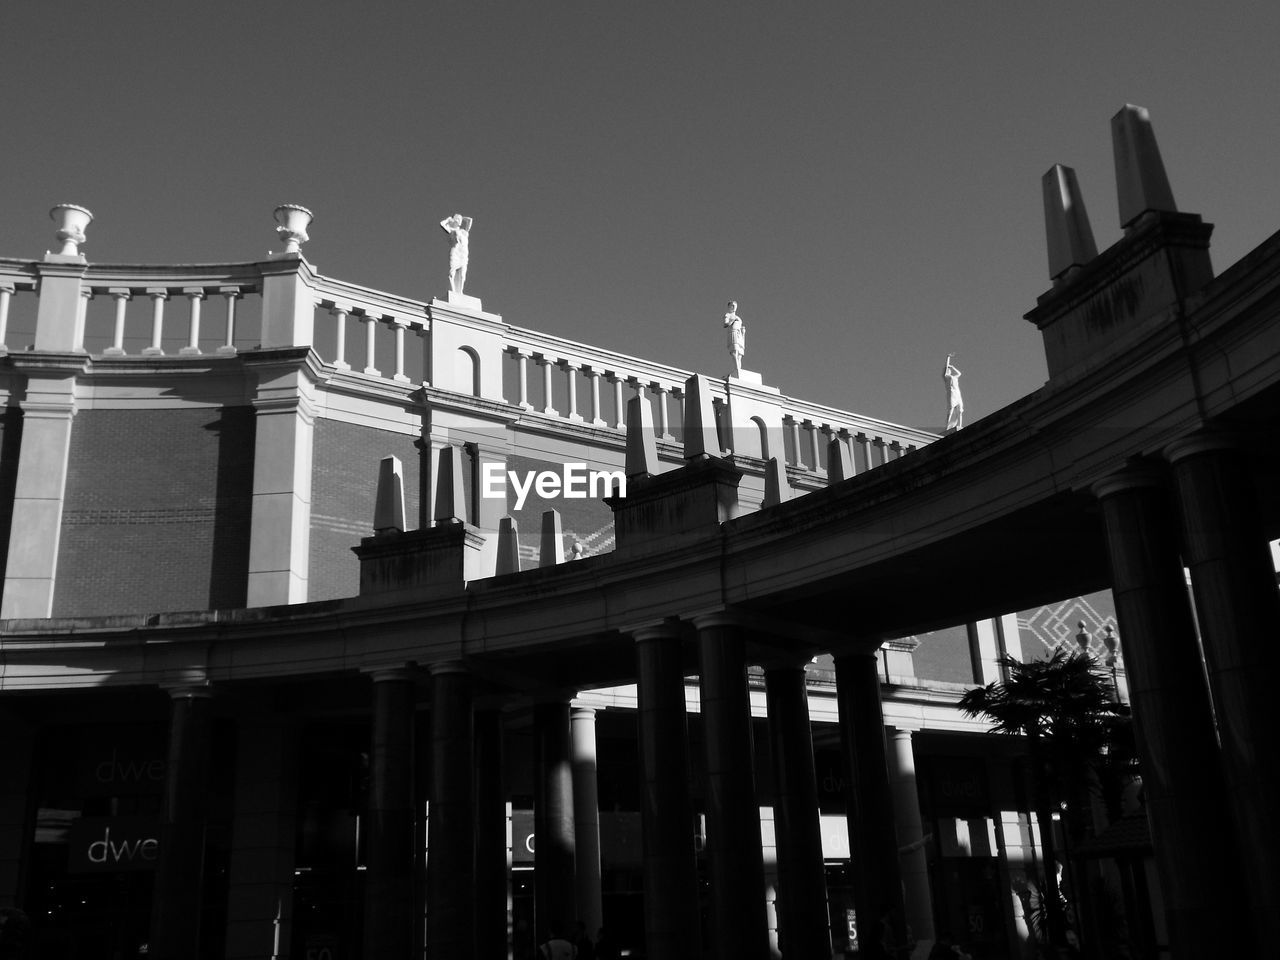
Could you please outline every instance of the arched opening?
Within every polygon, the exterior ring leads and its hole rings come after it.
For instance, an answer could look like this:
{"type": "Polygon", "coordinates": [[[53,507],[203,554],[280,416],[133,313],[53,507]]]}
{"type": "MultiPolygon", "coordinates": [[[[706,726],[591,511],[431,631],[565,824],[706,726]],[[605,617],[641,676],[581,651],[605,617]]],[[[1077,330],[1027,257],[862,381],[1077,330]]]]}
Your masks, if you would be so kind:
{"type": "Polygon", "coordinates": [[[480,397],[481,393],[481,364],[480,359],[476,351],[468,346],[459,347],[455,358],[455,384],[460,391],[469,391],[472,396],[480,397]]]}

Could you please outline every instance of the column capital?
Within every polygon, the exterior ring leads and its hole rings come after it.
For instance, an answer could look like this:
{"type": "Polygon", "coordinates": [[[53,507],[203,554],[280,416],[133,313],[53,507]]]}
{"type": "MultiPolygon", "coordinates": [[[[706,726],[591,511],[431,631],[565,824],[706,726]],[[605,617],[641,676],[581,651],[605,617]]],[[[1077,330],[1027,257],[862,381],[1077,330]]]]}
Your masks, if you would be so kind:
{"type": "Polygon", "coordinates": [[[109,287],[106,292],[114,298],[118,300],[130,300],[132,297],[132,289],[125,287],[109,287]]]}
{"type": "Polygon", "coordinates": [[[213,695],[213,690],[207,682],[188,682],[165,684],[161,687],[166,691],[171,700],[182,700],[211,699],[213,695]]]}
{"type": "Polygon", "coordinates": [[[430,675],[433,677],[452,674],[470,675],[470,671],[466,664],[460,660],[451,660],[430,664],[428,668],[430,675]]]}
{"type": "Polygon", "coordinates": [[[723,610],[706,613],[695,614],[687,618],[698,630],[717,627],[747,627],[752,621],[748,617],[735,611],[727,610],[723,610]]]}
{"type": "Polygon", "coordinates": [[[192,286],[182,288],[182,293],[186,296],[192,299],[202,299],[207,295],[204,287],[192,286]]]}
{"type": "Polygon", "coordinates": [[[1189,457],[1209,452],[1239,453],[1248,447],[1240,436],[1234,431],[1214,429],[1210,428],[1200,431],[1174,441],[1164,448],[1162,452],[1165,459],[1171,464],[1175,464],[1189,457]]]}
{"type": "Polygon", "coordinates": [[[570,704],[570,715],[571,719],[580,717],[585,718],[594,718],[597,712],[597,708],[587,706],[570,704]]]}
{"type": "Polygon", "coordinates": [[[148,287],[144,289],[146,294],[156,300],[167,300],[169,296],[169,292],[168,288],[160,287],[148,287]]]}
{"type": "Polygon", "coordinates": [[[1100,499],[1133,489],[1150,489],[1164,487],[1165,475],[1157,466],[1149,464],[1134,464],[1094,483],[1091,487],[1092,494],[1100,499]]]}
{"type": "Polygon", "coordinates": [[[633,640],[639,642],[660,639],[678,639],[681,634],[681,627],[679,621],[674,619],[661,620],[646,622],[634,625],[628,625],[622,628],[622,632],[630,634],[633,640]]]}
{"type": "Polygon", "coordinates": [[[373,683],[396,681],[415,681],[417,674],[416,664],[407,663],[399,666],[379,666],[361,667],[360,672],[369,677],[373,683]]]}

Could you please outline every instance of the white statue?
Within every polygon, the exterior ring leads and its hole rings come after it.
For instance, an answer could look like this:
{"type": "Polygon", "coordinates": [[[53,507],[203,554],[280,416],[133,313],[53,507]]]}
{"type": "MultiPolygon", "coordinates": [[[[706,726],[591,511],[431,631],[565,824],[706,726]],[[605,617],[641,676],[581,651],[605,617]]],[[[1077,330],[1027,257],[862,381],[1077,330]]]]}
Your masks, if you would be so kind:
{"type": "Polygon", "coordinates": [[[440,226],[449,236],[451,245],[449,267],[450,272],[449,279],[451,292],[461,295],[465,284],[468,262],[468,246],[469,234],[472,224],[472,218],[455,214],[439,222],[440,226]]]}
{"type": "Polygon", "coordinates": [[[945,433],[953,433],[962,426],[963,412],[963,402],[959,385],[959,379],[961,372],[952,363],[953,354],[948,354],[943,376],[947,391],[948,414],[945,433]]]}
{"type": "Polygon", "coordinates": [[[738,302],[730,300],[727,304],[728,310],[723,319],[723,326],[728,329],[727,347],[732,357],[734,366],[733,376],[740,378],[742,373],[742,361],[745,351],[745,328],[741,319],[737,314],[738,302]]]}

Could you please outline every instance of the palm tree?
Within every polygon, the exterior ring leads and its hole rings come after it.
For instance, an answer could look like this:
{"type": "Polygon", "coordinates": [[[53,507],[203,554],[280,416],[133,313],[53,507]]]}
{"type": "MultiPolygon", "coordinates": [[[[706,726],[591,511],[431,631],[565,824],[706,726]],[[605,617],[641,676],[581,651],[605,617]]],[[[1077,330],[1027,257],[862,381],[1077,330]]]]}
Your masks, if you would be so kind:
{"type": "Polygon", "coordinates": [[[1087,819],[1089,783],[1107,783],[1115,779],[1116,760],[1127,752],[1113,748],[1124,742],[1129,723],[1127,707],[1117,702],[1112,679],[1090,655],[1058,650],[1047,659],[1023,662],[1005,655],[1000,661],[1006,679],[968,691],[959,703],[969,716],[985,716],[995,732],[1026,736],[1033,771],[1032,784],[1045,870],[1044,920],[1050,945],[1060,948],[1066,947],[1066,920],[1054,865],[1059,861],[1054,848],[1051,810],[1065,810],[1068,837],[1082,840],[1087,819]]]}

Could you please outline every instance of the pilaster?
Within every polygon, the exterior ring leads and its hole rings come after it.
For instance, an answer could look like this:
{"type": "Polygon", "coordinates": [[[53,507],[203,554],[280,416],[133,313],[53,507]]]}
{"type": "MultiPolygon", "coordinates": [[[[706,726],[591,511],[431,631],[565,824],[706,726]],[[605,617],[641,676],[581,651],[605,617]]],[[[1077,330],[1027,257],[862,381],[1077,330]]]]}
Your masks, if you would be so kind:
{"type": "Polygon", "coordinates": [[[25,395],[19,403],[23,418],[7,558],[6,576],[0,619],[52,617],[71,431],[76,408],[77,374],[85,373],[86,359],[75,355],[46,355],[28,358],[16,355],[11,359],[16,370],[26,374],[25,395]]]}
{"type": "Polygon", "coordinates": [[[314,276],[310,266],[301,254],[282,254],[281,256],[259,264],[263,280],[261,342],[262,349],[293,347],[309,347],[313,344],[315,299],[309,280],[314,276]]]}
{"type": "Polygon", "coordinates": [[[35,263],[35,269],[40,278],[34,345],[34,351],[63,352],[83,352],[84,313],[81,289],[82,281],[87,269],[87,263],[81,255],[64,256],[50,253],[44,262],[35,263]]]}
{"type": "Polygon", "coordinates": [[[257,387],[253,402],[256,418],[254,471],[247,606],[256,607],[305,602],[307,594],[316,383],[320,367],[313,352],[307,347],[286,350],[261,351],[245,357],[246,365],[257,375],[257,387]]]}

